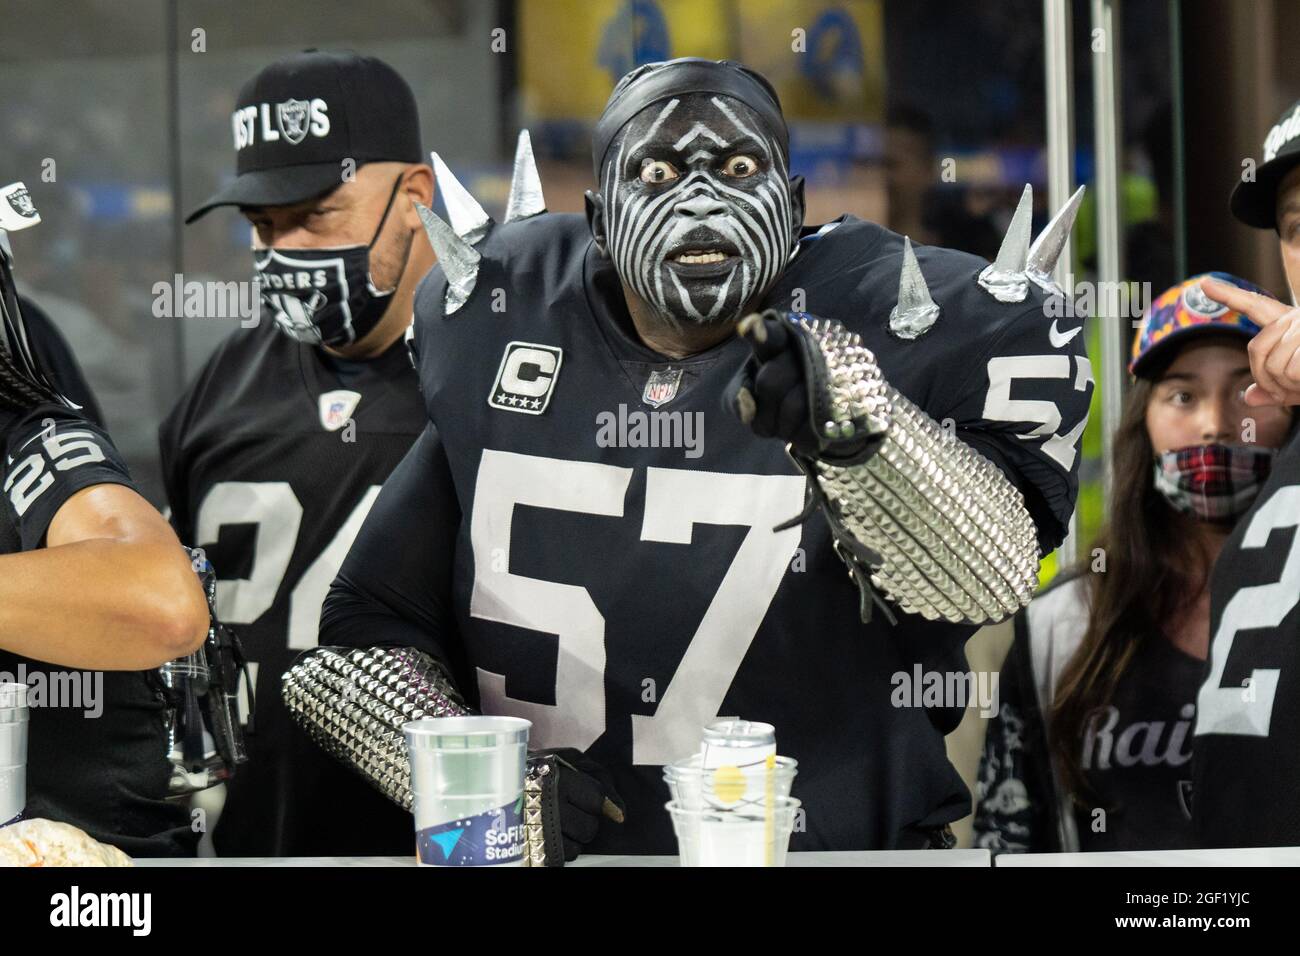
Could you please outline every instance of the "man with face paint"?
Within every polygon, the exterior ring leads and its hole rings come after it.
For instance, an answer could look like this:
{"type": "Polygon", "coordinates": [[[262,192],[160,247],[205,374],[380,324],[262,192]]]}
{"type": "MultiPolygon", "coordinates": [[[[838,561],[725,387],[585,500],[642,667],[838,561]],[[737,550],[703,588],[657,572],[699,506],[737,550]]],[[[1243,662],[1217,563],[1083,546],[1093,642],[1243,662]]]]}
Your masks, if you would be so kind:
{"type": "Polygon", "coordinates": [[[343,556],[384,481],[424,426],[418,383],[401,337],[410,321],[414,288],[434,260],[413,204],[433,201],[434,177],[422,154],[416,103],[407,83],[384,62],[350,53],[308,51],[273,62],[243,86],[232,117],[237,176],[188,217],[190,222],[217,206],[237,206],[251,226],[250,274],[259,284],[261,307],[257,326],[235,330],[206,363],[159,430],[163,471],[174,525],[184,539],[203,549],[218,573],[217,598],[223,619],[241,636],[255,688],[241,688],[250,760],[231,780],[213,837],[218,854],[242,856],[409,852],[410,820],[326,758],[289,722],[278,692],[280,675],[298,650],[315,645],[321,602],[343,556]],[[345,823],[366,817],[365,829],[345,823]]]}
{"type": "MultiPolygon", "coordinates": [[[[1206,679],[1199,692],[1194,742],[1193,821],[1200,837],[1209,846],[1300,846],[1300,613],[1300,430],[1294,430],[1278,452],[1253,507],[1241,517],[1220,553],[1211,581],[1210,650],[1206,679]]],[[[1202,291],[1223,306],[1243,313],[1262,329],[1248,347],[1252,382],[1243,395],[1247,404],[1259,407],[1261,419],[1300,404],[1300,308],[1293,307],[1300,284],[1300,105],[1298,101],[1283,113],[1264,139],[1262,160],[1251,180],[1239,182],[1231,196],[1231,212],[1244,225],[1275,231],[1293,305],[1219,281],[1205,280],[1202,291]]]]}
{"type": "Polygon", "coordinates": [[[803,219],[802,180],[790,181],[783,123],[732,97],[716,95],[675,96],[625,117],[639,100],[618,98],[614,111],[601,121],[605,129],[617,129],[616,141],[604,150],[599,194],[588,193],[588,213],[594,236],[619,273],[633,323],[643,341],[672,358],[701,352],[732,334],[732,324],[775,282],[795,249],[794,237],[803,219]]]}
{"type": "MultiPolygon", "coordinates": [[[[530,719],[532,746],[582,753],[585,789],[620,799],[627,810],[619,826],[592,809],[564,829],[565,853],[675,853],[661,767],[698,751],[703,725],[733,714],[775,725],[779,752],[800,762],[793,793],[804,802],[792,850],[946,846],[949,823],[969,813],[970,797],[943,748],[966,703],[921,692],[967,676],[963,645],[979,623],[1009,616],[1032,594],[1039,556],[1063,539],[1076,492],[1077,451],[1092,381],[1077,326],[1047,313],[1052,269],[1078,198],[1030,249],[1030,197],[1025,197],[996,264],[945,249],[914,248],[901,236],[847,214],[821,226],[804,226],[803,180],[790,174],[788,135],[776,93],[762,76],[733,62],[684,59],[641,66],[617,84],[592,137],[597,189],[587,194],[587,216],[547,214],[538,189],[522,190],[505,221],[474,233],[421,209],[439,263],[417,291],[413,341],[428,417],[424,433],[386,485],[351,549],[322,612],[321,645],[415,648],[437,663],[474,709],[530,719]]],[[[294,665],[305,677],[324,649],[294,665]]]]}

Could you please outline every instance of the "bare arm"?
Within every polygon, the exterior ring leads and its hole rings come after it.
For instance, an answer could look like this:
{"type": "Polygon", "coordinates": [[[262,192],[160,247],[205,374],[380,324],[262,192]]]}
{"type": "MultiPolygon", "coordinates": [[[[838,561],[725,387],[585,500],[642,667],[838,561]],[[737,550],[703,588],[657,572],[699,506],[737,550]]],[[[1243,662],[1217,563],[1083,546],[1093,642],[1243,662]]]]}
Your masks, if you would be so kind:
{"type": "Polygon", "coordinates": [[[208,627],[207,603],[185,552],[164,519],[134,491],[122,485],[100,484],[77,491],[59,509],[50,524],[45,548],[0,556],[0,647],[23,656],[69,667],[111,670],[147,669],[191,652],[201,644],[208,627]]]}

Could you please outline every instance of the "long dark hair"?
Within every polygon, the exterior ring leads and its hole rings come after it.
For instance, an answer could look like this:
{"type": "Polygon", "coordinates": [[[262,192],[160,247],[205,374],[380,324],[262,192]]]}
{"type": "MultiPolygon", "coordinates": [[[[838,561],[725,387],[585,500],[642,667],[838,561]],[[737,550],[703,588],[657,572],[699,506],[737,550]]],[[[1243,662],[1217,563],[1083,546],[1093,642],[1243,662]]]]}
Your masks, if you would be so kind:
{"type": "Polygon", "coordinates": [[[1083,566],[1090,609],[1087,629],[1081,644],[1060,675],[1049,718],[1051,746],[1069,793],[1076,797],[1088,791],[1080,762],[1080,740],[1090,713],[1111,700],[1119,680],[1145,640],[1160,639],[1168,622],[1175,620],[1186,607],[1189,597],[1200,594],[1210,570],[1211,556],[1204,551],[1192,517],[1173,510],[1153,485],[1154,452],[1146,426],[1146,411],[1156,384],[1152,380],[1137,379],[1129,390],[1113,445],[1113,463],[1108,518],[1083,566]],[[1105,561],[1103,570],[1092,571],[1098,558],[1105,561]]]}

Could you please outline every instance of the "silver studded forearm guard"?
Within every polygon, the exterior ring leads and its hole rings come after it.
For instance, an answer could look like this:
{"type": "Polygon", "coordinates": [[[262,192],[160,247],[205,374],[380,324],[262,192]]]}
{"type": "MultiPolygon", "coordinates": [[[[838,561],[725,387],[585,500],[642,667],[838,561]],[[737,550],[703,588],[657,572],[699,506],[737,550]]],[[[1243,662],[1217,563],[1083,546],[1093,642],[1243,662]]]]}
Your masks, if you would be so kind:
{"type": "MultiPolygon", "coordinates": [[[[292,717],[319,746],[358,772],[388,798],[410,812],[413,808],[409,762],[402,727],[408,722],[428,717],[462,716],[471,713],[437,660],[414,648],[368,648],[320,647],[304,653],[282,677],[282,697],[292,717]]],[[[562,865],[555,787],[556,771],[554,756],[530,755],[525,780],[524,820],[526,832],[525,866],[562,865]]]]}
{"type": "Polygon", "coordinates": [[[819,346],[827,370],[822,432],[827,439],[866,433],[879,439],[874,452],[864,463],[847,465],[804,459],[800,463],[816,477],[841,554],[862,583],[861,574],[903,610],[931,619],[982,624],[1005,619],[1030,601],[1037,583],[1038,552],[1035,526],[1020,493],[996,466],[956,438],[885,382],[872,353],[838,323],[818,320],[800,324],[819,346]]]}

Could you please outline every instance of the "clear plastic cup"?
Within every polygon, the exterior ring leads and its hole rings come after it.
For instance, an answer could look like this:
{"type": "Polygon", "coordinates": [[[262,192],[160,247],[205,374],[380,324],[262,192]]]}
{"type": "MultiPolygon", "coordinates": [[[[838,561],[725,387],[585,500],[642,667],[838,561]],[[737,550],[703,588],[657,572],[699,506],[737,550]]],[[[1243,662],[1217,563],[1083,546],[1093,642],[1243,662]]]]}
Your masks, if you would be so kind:
{"type": "Polygon", "coordinates": [[[0,682],[0,827],[13,821],[24,811],[26,799],[26,765],[29,711],[27,700],[28,685],[9,682],[0,682]]]}
{"type": "Polygon", "coordinates": [[[466,716],[422,719],[403,726],[410,760],[417,859],[422,865],[451,866],[523,865],[526,847],[523,813],[523,792],[530,721],[511,717],[466,716]]]}
{"type": "Polygon", "coordinates": [[[777,755],[775,729],[770,723],[733,718],[723,718],[707,725],[702,733],[701,752],[704,765],[711,768],[723,766],[746,766],[752,764],[761,764],[768,755],[777,755]]]}
{"type": "Polygon", "coordinates": [[[785,867],[790,838],[800,801],[789,797],[776,797],[766,804],[731,810],[719,810],[709,807],[687,807],[674,800],[666,804],[677,836],[681,866],[686,867],[729,866],[760,867],[785,867]]]}
{"type": "Polygon", "coordinates": [[[794,758],[775,756],[773,768],[769,771],[765,762],[740,766],[706,767],[703,754],[697,754],[664,767],[663,774],[673,800],[685,808],[711,808],[721,810],[758,805],[767,799],[769,784],[775,797],[789,797],[798,765],[794,758]]]}

